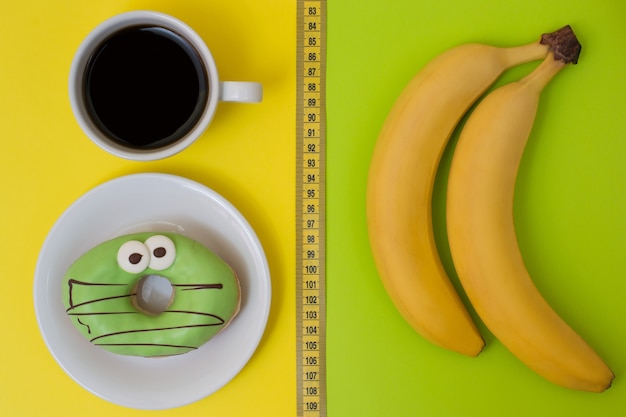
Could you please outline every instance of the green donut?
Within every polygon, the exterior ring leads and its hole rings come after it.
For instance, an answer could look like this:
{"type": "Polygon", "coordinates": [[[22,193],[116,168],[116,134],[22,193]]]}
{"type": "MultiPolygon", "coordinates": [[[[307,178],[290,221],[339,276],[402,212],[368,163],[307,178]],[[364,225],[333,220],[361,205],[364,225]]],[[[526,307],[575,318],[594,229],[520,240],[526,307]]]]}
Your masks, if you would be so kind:
{"type": "Polygon", "coordinates": [[[92,343],[116,354],[149,357],[168,356],[186,353],[200,347],[229,324],[240,308],[240,286],[236,275],[227,263],[201,244],[180,234],[160,233],[138,233],[118,237],[100,244],[84,254],[71,265],[62,282],[62,298],[67,314],[80,333],[92,343]],[[157,311],[143,303],[142,288],[148,276],[162,280],[167,279],[172,286],[166,290],[172,295],[157,311]]]}

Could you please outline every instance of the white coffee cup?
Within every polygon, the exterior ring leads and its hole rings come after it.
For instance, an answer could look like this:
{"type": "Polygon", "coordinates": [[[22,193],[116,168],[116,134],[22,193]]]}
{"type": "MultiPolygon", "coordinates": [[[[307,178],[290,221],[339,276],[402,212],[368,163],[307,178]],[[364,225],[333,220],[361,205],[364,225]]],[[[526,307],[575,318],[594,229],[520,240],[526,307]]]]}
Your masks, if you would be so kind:
{"type": "Polygon", "coordinates": [[[183,22],[169,15],[151,11],[133,11],[114,16],[97,26],[82,42],[75,55],[70,69],[69,86],[70,101],[75,116],[82,129],[93,142],[110,153],[126,159],[145,161],[166,158],[183,150],[200,137],[210,123],[214,115],[219,101],[252,103],[262,101],[262,87],[260,83],[252,82],[220,81],[215,61],[210,51],[202,39],[193,29],[183,22]],[[169,137],[171,142],[162,146],[142,147],[126,143],[110,130],[97,114],[91,97],[87,92],[88,67],[95,54],[99,54],[103,45],[114,36],[124,31],[139,27],[162,28],[174,34],[194,50],[205,75],[208,93],[205,89],[203,98],[199,99],[194,118],[169,137]]]}

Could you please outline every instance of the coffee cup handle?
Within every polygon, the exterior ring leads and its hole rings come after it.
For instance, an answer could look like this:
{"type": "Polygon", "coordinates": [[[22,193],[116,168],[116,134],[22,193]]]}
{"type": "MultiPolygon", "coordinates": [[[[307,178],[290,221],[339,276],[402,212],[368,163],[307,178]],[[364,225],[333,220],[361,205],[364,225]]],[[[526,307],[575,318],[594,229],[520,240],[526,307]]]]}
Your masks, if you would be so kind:
{"type": "Polygon", "coordinates": [[[244,102],[253,103],[262,101],[263,91],[262,84],[255,82],[222,81],[220,84],[220,95],[219,100],[226,102],[244,102]]]}

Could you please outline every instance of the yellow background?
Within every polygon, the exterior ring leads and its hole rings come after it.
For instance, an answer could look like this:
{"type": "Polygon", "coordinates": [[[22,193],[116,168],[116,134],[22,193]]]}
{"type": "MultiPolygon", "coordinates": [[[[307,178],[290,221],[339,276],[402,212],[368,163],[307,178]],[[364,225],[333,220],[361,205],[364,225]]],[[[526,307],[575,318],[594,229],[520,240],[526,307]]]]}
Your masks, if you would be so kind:
{"type": "Polygon", "coordinates": [[[127,0],[83,1],[2,0],[0,7],[0,243],[0,275],[4,282],[0,314],[2,337],[0,345],[0,415],[5,416],[130,416],[153,415],[288,416],[295,411],[295,337],[294,272],[295,120],[295,2],[287,0],[187,1],[131,1],[127,0]],[[235,379],[210,397],[185,407],[152,413],[120,407],[94,396],[67,376],[48,352],[37,327],[32,300],[32,284],[38,253],[50,228],[66,208],[92,187],[122,175],[150,171],[176,174],[201,182],[224,196],[239,209],[255,229],[266,251],[272,276],[273,296],[268,327],[255,355],[235,379]],[[190,24],[202,37],[214,54],[221,79],[259,81],[264,85],[264,101],[257,105],[221,103],[210,128],[200,140],[179,155],[162,161],[143,163],[128,161],[107,154],[88,140],[73,117],[68,99],[67,80],[72,57],[84,37],[100,22],[120,12],[147,8],[168,13],[190,24]]]}

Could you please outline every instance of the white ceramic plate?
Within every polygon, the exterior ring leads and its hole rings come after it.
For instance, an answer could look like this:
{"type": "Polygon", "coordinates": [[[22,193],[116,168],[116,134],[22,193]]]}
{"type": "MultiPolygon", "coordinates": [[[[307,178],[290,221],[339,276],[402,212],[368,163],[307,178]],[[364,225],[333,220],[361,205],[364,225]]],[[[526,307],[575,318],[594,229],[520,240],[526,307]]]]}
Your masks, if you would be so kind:
{"type": "Polygon", "coordinates": [[[262,337],[268,318],[271,295],[271,284],[268,265],[263,249],[253,229],[235,207],[211,189],[185,178],[163,174],[137,174],[123,177],[105,183],[88,192],[67,209],[52,228],[40,252],[34,280],[34,303],[40,330],[51,353],[64,370],[77,382],[92,393],[113,403],[138,409],[162,409],[182,406],[210,395],[233,379],[249,360],[262,337]],[[206,245],[232,266],[240,278],[242,289],[242,303],[240,312],[228,327],[196,351],[173,357],[154,359],[116,355],[89,343],[74,327],[65,313],[61,298],[61,281],[70,264],[86,251],[103,241],[127,233],[158,230],[181,233],[206,245]]]}

